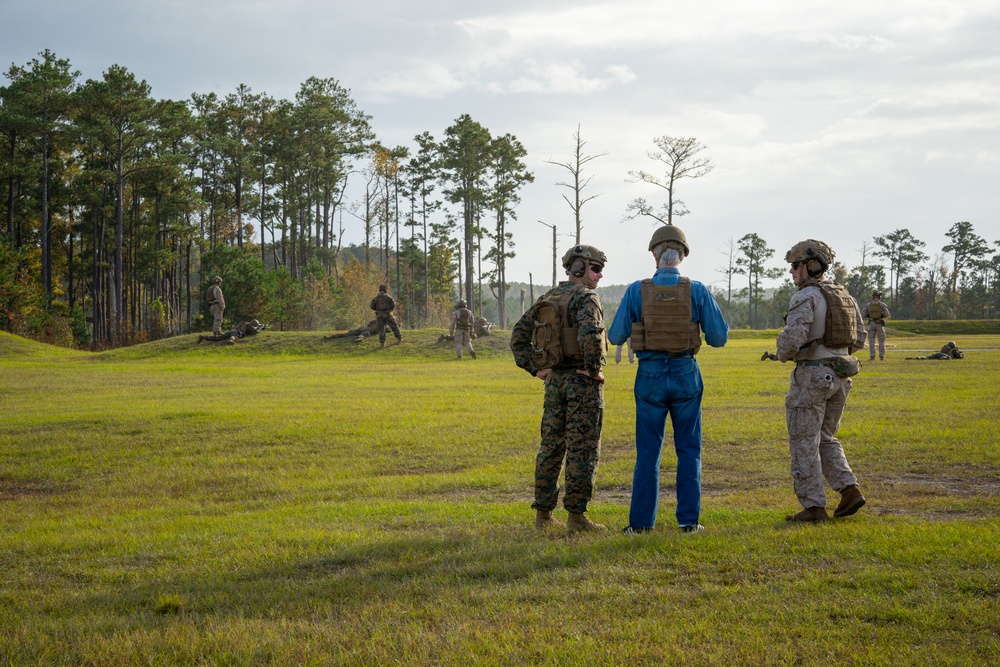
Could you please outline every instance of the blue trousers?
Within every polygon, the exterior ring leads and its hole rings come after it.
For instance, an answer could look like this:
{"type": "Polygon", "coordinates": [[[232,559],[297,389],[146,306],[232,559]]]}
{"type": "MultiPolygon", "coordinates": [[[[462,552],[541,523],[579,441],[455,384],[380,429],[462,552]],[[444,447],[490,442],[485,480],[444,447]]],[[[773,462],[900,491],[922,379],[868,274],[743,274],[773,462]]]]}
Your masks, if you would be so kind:
{"type": "Polygon", "coordinates": [[[701,452],[702,446],[701,405],[703,393],[703,383],[699,367],[694,357],[676,359],[640,360],[634,387],[636,407],[636,458],[629,521],[633,528],[654,528],[659,501],[660,459],[666,428],[666,417],[670,416],[677,462],[676,482],[677,498],[676,518],[679,526],[695,526],[699,524],[701,489],[701,452]]]}

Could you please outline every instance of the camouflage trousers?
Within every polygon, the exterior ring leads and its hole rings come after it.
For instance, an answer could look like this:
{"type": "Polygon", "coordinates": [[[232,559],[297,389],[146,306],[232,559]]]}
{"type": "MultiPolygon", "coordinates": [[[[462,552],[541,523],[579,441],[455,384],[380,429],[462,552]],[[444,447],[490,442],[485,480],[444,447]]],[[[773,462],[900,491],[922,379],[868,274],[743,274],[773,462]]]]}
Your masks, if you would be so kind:
{"type": "Polygon", "coordinates": [[[883,323],[869,322],[867,329],[870,355],[870,359],[874,359],[876,351],[876,341],[877,339],[879,356],[880,360],[885,358],[885,329],[883,323]]]}
{"type": "Polygon", "coordinates": [[[558,503],[560,473],[565,459],[565,489],[563,504],[568,512],[584,513],[593,494],[594,480],[599,458],[604,406],[603,384],[571,370],[552,370],[545,382],[544,410],[541,425],[541,446],[536,458],[534,502],[532,509],[552,511],[558,503]]]}
{"type": "Polygon", "coordinates": [[[396,319],[391,313],[377,313],[376,317],[379,328],[379,341],[384,344],[386,337],[386,327],[388,326],[397,340],[401,340],[401,336],[396,319]]]}
{"type": "Polygon", "coordinates": [[[463,349],[473,354],[474,352],[471,342],[471,331],[459,328],[455,328],[454,343],[456,355],[459,359],[462,357],[463,349]]]}
{"type": "Polygon", "coordinates": [[[841,378],[826,366],[802,366],[793,370],[785,405],[791,460],[791,473],[795,492],[803,508],[827,507],[823,483],[824,478],[834,490],[839,492],[851,485],[857,485],[857,480],[848,463],[841,444],[836,437],[852,382],[850,378],[841,378]]]}
{"type": "Polygon", "coordinates": [[[221,334],[221,330],[223,319],[224,308],[217,304],[211,304],[210,309],[213,316],[213,329],[212,327],[213,334],[217,335],[221,334]]]}

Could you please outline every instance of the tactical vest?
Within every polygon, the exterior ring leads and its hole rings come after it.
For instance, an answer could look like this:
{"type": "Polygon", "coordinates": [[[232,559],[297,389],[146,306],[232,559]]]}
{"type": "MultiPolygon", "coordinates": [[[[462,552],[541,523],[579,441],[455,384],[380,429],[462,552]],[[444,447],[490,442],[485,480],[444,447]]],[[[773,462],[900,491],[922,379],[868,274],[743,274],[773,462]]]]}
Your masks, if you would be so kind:
{"type": "Polygon", "coordinates": [[[693,320],[691,280],[682,276],[676,285],[666,286],[657,285],[650,279],[644,279],[641,283],[642,313],[642,322],[633,323],[631,330],[630,347],[637,351],[654,351],[681,354],[689,352],[696,355],[702,344],[700,325],[693,320]]]}
{"type": "Polygon", "coordinates": [[[883,318],[883,313],[881,304],[876,302],[871,302],[868,306],[868,316],[870,320],[877,321],[881,321],[883,318]]]}
{"type": "Polygon", "coordinates": [[[857,316],[853,299],[845,287],[833,282],[809,280],[799,289],[814,285],[820,289],[826,302],[827,308],[824,332],[821,338],[808,342],[813,350],[820,343],[829,348],[846,347],[850,348],[857,340],[857,316]]]}
{"type": "Polygon", "coordinates": [[[458,316],[456,322],[456,327],[463,330],[471,331],[474,321],[474,317],[472,311],[467,308],[461,308],[458,312],[458,316]]]}

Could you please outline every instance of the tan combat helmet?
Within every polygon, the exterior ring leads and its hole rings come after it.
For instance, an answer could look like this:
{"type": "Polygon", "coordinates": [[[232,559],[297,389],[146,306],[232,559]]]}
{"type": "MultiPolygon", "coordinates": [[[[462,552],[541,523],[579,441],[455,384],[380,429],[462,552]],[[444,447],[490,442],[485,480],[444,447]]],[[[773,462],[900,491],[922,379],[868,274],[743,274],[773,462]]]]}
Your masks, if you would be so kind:
{"type": "Polygon", "coordinates": [[[251,326],[256,327],[260,326],[260,322],[256,319],[252,319],[250,322],[251,326]]]}
{"type": "Polygon", "coordinates": [[[458,301],[457,306],[459,308],[466,308],[467,304],[466,300],[462,299],[458,301]]]}
{"type": "Polygon", "coordinates": [[[215,283],[217,284],[222,282],[222,277],[220,276],[215,276],[213,279],[213,283],[215,283]]]}
{"type": "Polygon", "coordinates": [[[823,272],[832,265],[835,258],[835,253],[827,244],[821,241],[813,239],[807,239],[796,244],[786,253],[785,261],[789,263],[817,261],[822,266],[823,272]]]}
{"type": "Polygon", "coordinates": [[[658,227],[651,237],[648,250],[652,251],[657,246],[665,242],[671,247],[676,249],[683,253],[683,257],[689,256],[690,250],[684,232],[678,227],[672,224],[668,224],[663,226],[658,227]]]}
{"type": "Polygon", "coordinates": [[[567,250],[562,259],[562,266],[572,275],[579,277],[585,274],[587,267],[587,262],[599,263],[603,267],[607,262],[607,258],[604,252],[593,246],[587,245],[576,245],[567,250]]]}

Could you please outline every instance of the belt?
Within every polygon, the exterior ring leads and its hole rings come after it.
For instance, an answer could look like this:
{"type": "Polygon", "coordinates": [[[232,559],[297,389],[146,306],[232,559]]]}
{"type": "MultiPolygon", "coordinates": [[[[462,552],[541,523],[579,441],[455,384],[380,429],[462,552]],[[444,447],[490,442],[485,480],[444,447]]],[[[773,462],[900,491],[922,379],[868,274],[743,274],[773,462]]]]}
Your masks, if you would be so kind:
{"type": "Polygon", "coordinates": [[[796,362],[796,367],[805,366],[825,366],[829,367],[831,363],[831,360],[801,360],[796,362]]]}
{"type": "Polygon", "coordinates": [[[674,353],[668,354],[668,359],[679,359],[695,357],[693,351],[688,351],[683,353],[674,353]]]}

